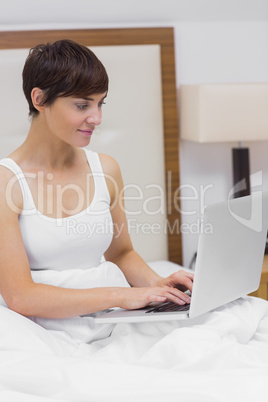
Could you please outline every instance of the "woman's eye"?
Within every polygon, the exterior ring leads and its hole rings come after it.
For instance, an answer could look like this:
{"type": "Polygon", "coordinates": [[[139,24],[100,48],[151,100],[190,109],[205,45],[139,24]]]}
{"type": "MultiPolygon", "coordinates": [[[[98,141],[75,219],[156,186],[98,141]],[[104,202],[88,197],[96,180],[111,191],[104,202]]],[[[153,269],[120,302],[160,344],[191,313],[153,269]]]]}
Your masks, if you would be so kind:
{"type": "Polygon", "coordinates": [[[85,110],[87,108],[87,104],[78,104],[76,105],[79,110],[85,110]]]}
{"type": "Polygon", "coordinates": [[[99,107],[102,107],[102,105],[107,104],[103,101],[102,100],[99,104],[99,107]]]}

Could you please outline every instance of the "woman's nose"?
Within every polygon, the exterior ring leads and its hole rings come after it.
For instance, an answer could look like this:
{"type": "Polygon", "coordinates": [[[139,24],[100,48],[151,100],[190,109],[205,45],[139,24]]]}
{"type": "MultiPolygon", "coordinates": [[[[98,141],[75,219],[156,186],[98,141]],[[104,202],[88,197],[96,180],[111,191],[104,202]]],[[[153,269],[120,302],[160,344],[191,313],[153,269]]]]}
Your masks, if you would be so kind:
{"type": "Polygon", "coordinates": [[[101,124],[102,112],[101,110],[98,110],[94,111],[93,113],[93,110],[87,118],[86,120],[88,124],[89,123],[92,124],[97,125],[101,124]]]}

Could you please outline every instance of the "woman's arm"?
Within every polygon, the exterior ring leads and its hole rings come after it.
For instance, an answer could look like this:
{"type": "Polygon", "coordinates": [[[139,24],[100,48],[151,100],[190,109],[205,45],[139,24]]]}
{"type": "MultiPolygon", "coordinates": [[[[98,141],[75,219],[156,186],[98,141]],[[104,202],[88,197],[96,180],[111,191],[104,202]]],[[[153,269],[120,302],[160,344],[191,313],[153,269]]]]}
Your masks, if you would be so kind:
{"type": "MultiPolygon", "coordinates": [[[[119,166],[114,159],[106,155],[100,155],[102,166],[107,179],[107,183],[111,198],[111,211],[114,227],[114,234],[113,239],[109,248],[104,255],[106,259],[115,263],[121,269],[131,286],[139,287],[154,286],[163,286],[180,288],[183,290],[188,289],[192,291],[193,274],[182,271],[174,274],[167,278],[163,278],[153,271],[139,255],[134,251],[128,230],[127,221],[124,208],[124,194],[123,181],[119,166]],[[111,181],[110,177],[114,178],[111,181]]],[[[184,301],[189,302],[189,298],[180,292],[179,297],[184,301]]]]}
{"type": "Polygon", "coordinates": [[[156,285],[161,278],[150,268],[134,249],[129,235],[124,203],[124,187],[120,167],[114,159],[106,155],[100,155],[100,158],[105,176],[111,199],[111,212],[113,223],[114,232],[112,241],[110,247],[105,253],[105,257],[107,261],[111,261],[117,265],[122,270],[130,285],[140,287],[156,285]]]}

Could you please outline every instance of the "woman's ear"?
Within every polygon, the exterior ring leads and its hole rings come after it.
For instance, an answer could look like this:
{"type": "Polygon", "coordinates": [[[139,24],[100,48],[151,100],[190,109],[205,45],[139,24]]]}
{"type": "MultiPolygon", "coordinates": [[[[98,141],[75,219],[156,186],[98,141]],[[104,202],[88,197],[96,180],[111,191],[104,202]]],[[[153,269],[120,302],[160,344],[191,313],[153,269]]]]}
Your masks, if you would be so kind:
{"type": "Polygon", "coordinates": [[[39,112],[43,110],[44,110],[43,100],[44,96],[43,90],[37,87],[36,87],[32,89],[31,93],[31,97],[33,105],[39,112]]]}

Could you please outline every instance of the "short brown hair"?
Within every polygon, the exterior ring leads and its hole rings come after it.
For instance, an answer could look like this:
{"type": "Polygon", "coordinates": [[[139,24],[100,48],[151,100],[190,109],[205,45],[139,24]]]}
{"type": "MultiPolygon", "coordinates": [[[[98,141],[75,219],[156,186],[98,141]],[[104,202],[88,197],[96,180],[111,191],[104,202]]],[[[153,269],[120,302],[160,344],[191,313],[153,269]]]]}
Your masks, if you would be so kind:
{"type": "Polygon", "coordinates": [[[71,40],[64,39],[53,43],[41,44],[31,49],[25,63],[22,75],[23,79],[23,90],[29,105],[29,116],[37,116],[39,112],[33,105],[31,97],[31,92],[34,87],[38,87],[44,92],[45,96],[42,100],[42,105],[52,105],[56,98],[72,96],[83,98],[93,94],[108,92],[108,75],[102,63],[90,49],[71,40]]]}

